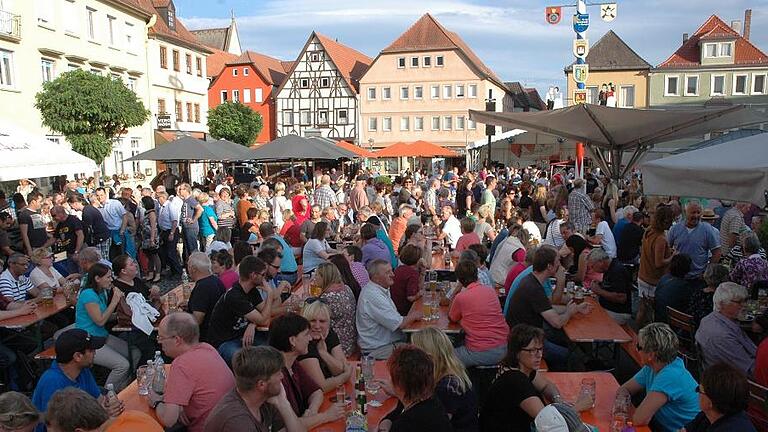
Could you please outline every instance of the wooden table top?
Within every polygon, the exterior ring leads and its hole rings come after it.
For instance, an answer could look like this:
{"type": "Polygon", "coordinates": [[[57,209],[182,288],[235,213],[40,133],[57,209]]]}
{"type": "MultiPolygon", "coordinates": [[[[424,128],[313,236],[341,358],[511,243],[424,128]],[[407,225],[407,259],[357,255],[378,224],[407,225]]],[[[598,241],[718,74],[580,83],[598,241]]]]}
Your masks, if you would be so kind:
{"type": "MultiPolygon", "coordinates": [[[[613,375],[607,372],[545,372],[544,376],[557,386],[561,395],[566,401],[573,402],[577,397],[580,390],[581,382],[583,378],[591,378],[595,379],[596,385],[596,396],[595,407],[580,414],[581,420],[593,426],[597,426],[599,431],[611,431],[612,409],[616,392],[619,388],[619,384],[613,375]]],[[[648,432],[651,430],[646,426],[635,426],[637,432],[648,432]]]]}
{"type": "MultiPolygon", "coordinates": [[[[449,321],[448,314],[449,306],[445,306],[441,305],[439,312],[439,319],[431,321],[420,320],[412,322],[410,325],[402,329],[403,332],[408,333],[412,333],[428,327],[435,327],[440,329],[449,334],[455,334],[461,332],[461,327],[459,323],[449,321]]],[[[412,305],[409,314],[411,314],[422,310],[422,302],[423,298],[418,298],[412,305]]]]}
{"type": "Polygon", "coordinates": [[[592,304],[593,308],[589,314],[576,314],[571,317],[564,327],[564,332],[572,342],[607,342],[624,343],[632,340],[630,336],[623,330],[619,324],[608,315],[604,308],[599,305],[594,299],[590,298],[586,300],[592,304]]]}
{"type": "MultiPolygon", "coordinates": [[[[148,396],[143,396],[138,394],[138,384],[135,379],[131,384],[122,390],[118,395],[118,399],[124,402],[126,410],[132,410],[139,411],[148,415],[159,423],[160,423],[155,411],[149,404],[148,396]]],[[[171,365],[166,363],[165,367],[166,371],[166,376],[170,371],[171,365]]]]}
{"type": "Polygon", "coordinates": [[[39,301],[35,313],[16,317],[0,321],[0,327],[11,329],[20,329],[25,328],[44,320],[66,309],[70,306],[67,302],[63,294],[56,294],[54,297],[54,301],[53,305],[44,306],[39,301]]]}

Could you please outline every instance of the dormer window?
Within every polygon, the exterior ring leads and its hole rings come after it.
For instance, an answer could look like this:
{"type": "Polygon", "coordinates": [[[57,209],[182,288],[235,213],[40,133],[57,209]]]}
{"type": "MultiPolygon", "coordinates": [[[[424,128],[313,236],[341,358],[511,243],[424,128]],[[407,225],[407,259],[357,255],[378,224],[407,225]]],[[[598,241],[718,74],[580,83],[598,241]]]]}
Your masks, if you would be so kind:
{"type": "Polygon", "coordinates": [[[174,30],[175,30],[175,11],[172,3],[168,6],[167,13],[167,22],[169,29],[174,30]]]}
{"type": "Polygon", "coordinates": [[[703,44],[703,50],[705,58],[732,57],[732,42],[714,42],[712,43],[707,43],[703,44]]]}
{"type": "Polygon", "coordinates": [[[732,54],[732,44],[729,42],[723,42],[725,43],[720,43],[719,46],[720,57],[730,57],[732,54]]]}

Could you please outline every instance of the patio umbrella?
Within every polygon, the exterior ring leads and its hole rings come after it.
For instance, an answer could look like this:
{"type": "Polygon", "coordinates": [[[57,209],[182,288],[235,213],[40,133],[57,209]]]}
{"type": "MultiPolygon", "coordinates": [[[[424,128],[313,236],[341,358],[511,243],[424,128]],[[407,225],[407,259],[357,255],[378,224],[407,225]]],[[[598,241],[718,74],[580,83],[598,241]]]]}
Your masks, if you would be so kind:
{"type": "Polygon", "coordinates": [[[233,161],[250,160],[254,159],[253,154],[253,150],[245,146],[226,140],[213,140],[205,141],[189,136],[183,136],[174,140],[150,150],[128,158],[126,161],[145,160],[168,161],[233,161]]]}
{"type": "Polygon", "coordinates": [[[336,145],[334,141],[314,137],[308,138],[295,135],[287,135],[261,145],[252,151],[252,158],[261,161],[308,160],[306,161],[318,160],[354,159],[359,156],[356,153],[345,149],[340,146],[336,145]]]}
{"type": "Polygon", "coordinates": [[[374,153],[352,143],[345,141],[337,141],[336,145],[346,150],[356,153],[358,157],[365,158],[372,158],[376,157],[374,153]]]}
{"type": "Polygon", "coordinates": [[[768,189],[768,134],[763,133],[736,139],[723,143],[686,152],[642,164],[643,180],[643,193],[650,195],[671,195],[734,200],[751,202],[762,207],[766,205],[765,193],[768,189]]]}
{"type": "Polygon", "coordinates": [[[387,157],[422,157],[426,158],[443,157],[460,157],[457,153],[452,150],[448,149],[427,141],[420,140],[412,143],[399,142],[391,145],[377,152],[375,156],[380,158],[387,157]]]}
{"type": "Polygon", "coordinates": [[[768,122],[768,116],[741,105],[714,108],[662,110],[646,110],[618,108],[589,104],[579,104],[557,110],[533,112],[490,112],[470,110],[470,118],[481,123],[517,128],[546,133],[584,143],[590,150],[598,164],[614,179],[623,178],[647,151],[659,143],[692,136],[703,135],[709,132],[768,122]],[[625,167],[621,165],[622,155],[626,151],[633,153],[625,167]]]}

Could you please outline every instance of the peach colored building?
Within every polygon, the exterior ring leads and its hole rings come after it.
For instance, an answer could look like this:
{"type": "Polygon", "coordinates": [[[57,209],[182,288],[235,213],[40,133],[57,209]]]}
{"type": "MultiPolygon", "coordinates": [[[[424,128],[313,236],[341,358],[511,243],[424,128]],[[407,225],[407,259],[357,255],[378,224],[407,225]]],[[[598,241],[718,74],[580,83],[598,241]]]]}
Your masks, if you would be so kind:
{"type": "Polygon", "coordinates": [[[386,147],[400,141],[408,142],[424,140],[464,153],[467,143],[485,138],[485,127],[469,120],[468,109],[485,110],[485,100],[490,95],[496,99],[496,111],[502,112],[504,96],[508,91],[501,79],[490,70],[457,34],[446,29],[430,14],[425,14],[390,45],[381,51],[360,81],[360,145],[374,149],[386,147]]]}

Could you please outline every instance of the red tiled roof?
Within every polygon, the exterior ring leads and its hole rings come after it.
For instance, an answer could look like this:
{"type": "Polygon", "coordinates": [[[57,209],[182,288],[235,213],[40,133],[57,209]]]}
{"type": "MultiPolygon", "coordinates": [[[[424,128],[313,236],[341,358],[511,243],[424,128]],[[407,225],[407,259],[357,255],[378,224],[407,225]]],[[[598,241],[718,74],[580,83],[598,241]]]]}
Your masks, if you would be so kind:
{"type": "Polygon", "coordinates": [[[352,143],[345,141],[337,141],[336,145],[344,149],[355,153],[361,157],[366,158],[373,158],[377,156],[374,153],[364,149],[352,143]]]}
{"type": "Polygon", "coordinates": [[[212,48],[213,54],[206,56],[206,65],[207,73],[208,77],[217,77],[221,72],[224,67],[228,62],[234,61],[239,57],[235,55],[224,51],[213,49],[212,48]]]}
{"type": "Polygon", "coordinates": [[[701,48],[699,44],[701,40],[729,38],[735,38],[734,66],[747,66],[761,64],[768,64],[768,56],[737,32],[732,29],[716,15],[712,15],[681,47],[666,60],[656,68],[663,69],[686,68],[700,66],[701,48]]]}
{"type": "Polygon", "coordinates": [[[459,155],[454,151],[430,142],[420,140],[412,143],[399,142],[391,145],[375,153],[376,157],[380,158],[387,157],[458,157],[459,155]]]}
{"type": "Polygon", "coordinates": [[[227,62],[226,65],[245,64],[251,64],[263,78],[266,83],[276,86],[280,86],[286,78],[286,74],[281,61],[275,58],[266,55],[251,51],[246,51],[239,57],[234,60],[227,62]]]}
{"type": "Polygon", "coordinates": [[[281,66],[282,64],[283,69],[286,73],[290,73],[292,69],[296,62],[294,61],[281,61],[281,66]]]}
{"type": "Polygon", "coordinates": [[[506,88],[500,78],[488,67],[482,61],[463,40],[459,35],[444,28],[431,14],[426,13],[391,44],[382,50],[382,54],[426,51],[435,50],[457,50],[466,57],[468,62],[485,77],[496,82],[502,89],[506,88]]]}
{"type": "Polygon", "coordinates": [[[132,4],[151,14],[157,15],[156,24],[149,30],[149,36],[153,35],[170,39],[173,41],[188,45],[203,52],[210,53],[211,49],[203,45],[199,41],[183,24],[180,19],[176,15],[175,26],[175,31],[170,29],[160,15],[156,8],[160,8],[167,7],[170,1],[166,0],[121,0],[127,3],[132,4]]]}
{"type": "Polygon", "coordinates": [[[359,81],[371,65],[372,59],[364,54],[354,49],[316,32],[314,33],[348,84],[355,92],[359,92],[359,81]]]}
{"type": "Polygon", "coordinates": [[[546,103],[543,101],[538,92],[536,88],[524,88],[525,92],[527,93],[528,97],[531,102],[532,106],[540,110],[546,110],[547,108],[546,103]]]}

